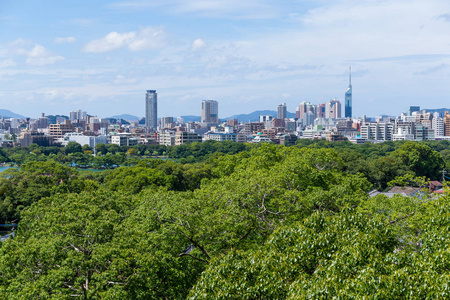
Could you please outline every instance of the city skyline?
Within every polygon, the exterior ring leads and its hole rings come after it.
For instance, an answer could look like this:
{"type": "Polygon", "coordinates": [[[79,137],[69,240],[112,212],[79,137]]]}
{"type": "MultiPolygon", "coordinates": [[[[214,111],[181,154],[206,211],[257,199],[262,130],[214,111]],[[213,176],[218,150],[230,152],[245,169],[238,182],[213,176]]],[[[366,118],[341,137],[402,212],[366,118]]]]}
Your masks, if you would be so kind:
{"type": "Polygon", "coordinates": [[[34,118],[44,112],[49,115],[81,109],[101,118],[125,113],[143,117],[145,109],[141,93],[150,87],[159,91],[159,116],[198,115],[198,103],[205,99],[215,99],[221,103],[220,115],[225,117],[256,110],[275,109],[279,103],[285,103],[291,112],[302,102],[320,103],[336,98],[344,105],[348,77],[347,68],[351,66],[354,86],[352,116],[398,115],[412,105],[428,108],[448,107],[450,64],[450,48],[447,38],[450,31],[450,2],[442,0],[421,1],[417,0],[370,0],[362,1],[348,0],[328,1],[276,2],[261,0],[241,2],[233,0],[207,1],[194,0],[186,2],[176,0],[160,1],[79,1],[75,3],[4,0],[0,4],[0,107],[34,118]]]}

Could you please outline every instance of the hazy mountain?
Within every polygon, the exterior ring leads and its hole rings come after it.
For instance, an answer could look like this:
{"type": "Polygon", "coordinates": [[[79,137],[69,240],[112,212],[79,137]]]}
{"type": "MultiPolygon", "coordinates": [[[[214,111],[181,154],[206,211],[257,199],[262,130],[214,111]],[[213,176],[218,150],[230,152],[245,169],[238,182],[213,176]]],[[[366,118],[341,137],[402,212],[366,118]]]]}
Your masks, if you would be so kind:
{"type": "MultiPolygon", "coordinates": [[[[262,115],[270,115],[274,117],[275,119],[277,116],[277,111],[271,110],[259,110],[248,114],[244,114],[234,115],[230,117],[225,118],[221,118],[221,120],[234,119],[238,119],[239,122],[250,122],[248,121],[254,122],[258,122],[259,120],[259,116],[262,115]]],[[[290,118],[295,118],[295,113],[293,113],[287,112],[287,117],[290,118]]]]}
{"type": "Polygon", "coordinates": [[[122,114],[120,115],[116,115],[109,118],[114,119],[119,119],[117,120],[123,119],[129,121],[138,121],[139,119],[139,117],[133,115],[127,114],[122,114]]]}
{"type": "Polygon", "coordinates": [[[438,109],[425,109],[427,112],[431,113],[438,112],[440,116],[440,117],[444,117],[446,111],[449,111],[450,113],[450,109],[446,108],[440,108],[438,109]]]}
{"type": "Polygon", "coordinates": [[[183,118],[185,122],[199,122],[201,121],[201,117],[199,116],[187,115],[189,116],[181,116],[181,118],[183,118]]]}
{"type": "Polygon", "coordinates": [[[0,117],[11,118],[15,118],[24,119],[27,118],[23,116],[12,112],[9,110],[4,109],[0,109],[0,117]]]}

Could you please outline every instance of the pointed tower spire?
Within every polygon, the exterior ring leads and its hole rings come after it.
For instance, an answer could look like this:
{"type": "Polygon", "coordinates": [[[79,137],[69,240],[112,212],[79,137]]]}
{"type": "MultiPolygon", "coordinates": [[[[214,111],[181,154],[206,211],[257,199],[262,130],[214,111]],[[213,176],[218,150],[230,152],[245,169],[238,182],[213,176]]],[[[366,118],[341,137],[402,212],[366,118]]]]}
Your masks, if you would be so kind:
{"type": "Polygon", "coordinates": [[[349,83],[348,88],[345,94],[345,117],[348,118],[352,118],[352,93],[351,74],[351,66],[349,66],[349,83]]]}
{"type": "Polygon", "coordinates": [[[349,66],[349,87],[351,87],[351,66],[349,66]]]}

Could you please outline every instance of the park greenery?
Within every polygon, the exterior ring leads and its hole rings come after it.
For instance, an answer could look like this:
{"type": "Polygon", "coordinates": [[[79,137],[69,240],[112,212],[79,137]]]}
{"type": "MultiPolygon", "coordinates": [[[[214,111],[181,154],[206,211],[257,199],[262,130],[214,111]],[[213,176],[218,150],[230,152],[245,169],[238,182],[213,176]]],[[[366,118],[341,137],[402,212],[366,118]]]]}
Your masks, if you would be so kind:
{"type": "Polygon", "coordinates": [[[49,147],[5,148],[0,151],[0,161],[19,166],[0,173],[0,223],[18,222],[15,237],[0,243],[0,299],[329,299],[450,299],[450,197],[447,191],[437,197],[424,188],[419,197],[395,196],[391,198],[381,195],[370,198],[367,193],[372,189],[384,190],[393,185],[414,185],[422,187],[427,180],[440,180],[444,169],[450,170],[450,146],[448,142],[392,142],[358,145],[342,142],[300,140],[293,146],[209,142],[170,147],[154,145],[127,147],[100,144],[94,149],[71,142],[65,147],[49,147]],[[96,173],[88,168],[102,169],[96,173]]]}

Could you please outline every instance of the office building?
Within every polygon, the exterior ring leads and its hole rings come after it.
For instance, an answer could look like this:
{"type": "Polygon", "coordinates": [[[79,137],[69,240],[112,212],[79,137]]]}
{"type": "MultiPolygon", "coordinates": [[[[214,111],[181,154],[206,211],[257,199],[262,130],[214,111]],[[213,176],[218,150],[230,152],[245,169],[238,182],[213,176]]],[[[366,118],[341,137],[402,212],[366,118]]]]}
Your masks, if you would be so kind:
{"type": "Polygon", "coordinates": [[[202,138],[199,134],[195,133],[187,132],[176,132],[175,135],[175,146],[197,142],[202,142],[202,138]]]}
{"type": "Polygon", "coordinates": [[[336,99],[332,99],[334,100],[326,101],[325,106],[325,117],[328,118],[335,118],[333,119],[341,118],[341,102],[336,99]]]}
{"type": "Polygon", "coordinates": [[[349,67],[349,83],[348,88],[345,94],[345,118],[352,118],[352,93],[351,74],[351,67],[349,67]]]}
{"type": "Polygon", "coordinates": [[[172,117],[162,117],[161,120],[161,124],[160,128],[163,129],[173,128],[174,126],[174,118],[172,117]]]}
{"type": "Polygon", "coordinates": [[[42,113],[40,118],[36,121],[37,127],[38,128],[47,128],[48,126],[48,119],[49,118],[45,117],[45,113],[42,113]]]}
{"type": "Polygon", "coordinates": [[[269,115],[260,115],[259,118],[259,122],[264,124],[264,128],[267,129],[271,128],[272,126],[272,120],[274,119],[273,116],[269,115]]]}
{"type": "Polygon", "coordinates": [[[444,117],[444,136],[450,136],[450,116],[449,112],[446,111],[444,117]]]}
{"type": "Polygon", "coordinates": [[[314,115],[310,110],[303,115],[302,120],[303,126],[310,126],[314,124],[314,119],[315,121],[314,115]]]}
{"type": "Polygon", "coordinates": [[[392,136],[395,132],[395,124],[393,123],[365,123],[361,125],[361,138],[362,138],[366,140],[385,141],[392,140],[392,136]]]}
{"type": "Polygon", "coordinates": [[[155,131],[157,128],[157,95],[156,90],[147,90],[146,96],[145,107],[145,127],[150,131],[155,131]]]}
{"type": "Polygon", "coordinates": [[[69,133],[74,132],[75,127],[71,122],[70,120],[65,120],[65,122],[61,124],[62,123],[54,124],[50,124],[48,128],[48,134],[54,138],[63,138],[66,133],[69,133]]]}
{"type": "Polygon", "coordinates": [[[88,114],[84,111],[80,110],[74,110],[76,111],[71,111],[69,114],[69,120],[73,123],[80,120],[84,120],[84,119],[87,115],[88,114]]]}
{"type": "Polygon", "coordinates": [[[419,112],[420,110],[420,106],[411,106],[408,108],[407,115],[408,116],[412,116],[412,113],[415,112],[419,112]]]}
{"type": "Polygon", "coordinates": [[[218,102],[214,100],[204,100],[202,101],[201,112],[201,122],[204,123],[210,123],[217,124],[219,123],[218,114],[218,102]]]}
{"type": "Polygon", "coordinates": [[[440,117],[438,112],[435,112],[433,116],[432,123],[432,128],[435,132],[435,136],[444,136],[444,122],[443,118],[440,117]]]}
{"type": "MultiPolygon", "coordinates": [[[[311,103],[307,101],[304,101],[300,103],[301,104],[297,107],[296,114],[296,118],[299,119],[303,119],[304,115],[309,112],[312,112],[315,118],[316,116],[316,112],[317,108],[316,105],[312,104],[311,103]]],[[[325,107],[324,105],[323,107],[325,107]]]]}
{"type": "Polygon", "coordinates": [[[421,124],[417,124],[416,122],[415,127],[415,139],[416,141],[429,140],[434,140],[435,135],[434,130],[428,127],[421,124]]]}
{"type": "Polygon", "coordinates": [[[284,120],[287,116],[287,110],[286,103],[281,103],[283,104],[278,105],[277,112],[277,119],[281,119],[284,120]]]}

